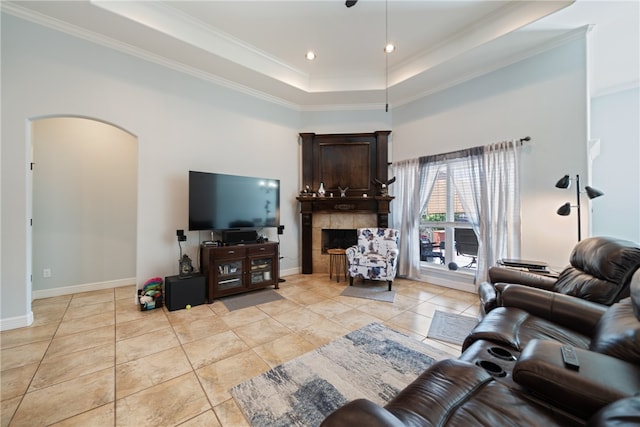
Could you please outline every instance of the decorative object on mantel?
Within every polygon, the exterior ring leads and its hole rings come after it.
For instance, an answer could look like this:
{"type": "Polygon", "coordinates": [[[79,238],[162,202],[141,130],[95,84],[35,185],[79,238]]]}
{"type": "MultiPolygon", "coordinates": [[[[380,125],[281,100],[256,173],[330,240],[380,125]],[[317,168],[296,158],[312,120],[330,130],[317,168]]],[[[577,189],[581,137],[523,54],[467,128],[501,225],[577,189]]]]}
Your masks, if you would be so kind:
{"type": "Polygon", "coordinates": [[[306,185],[304,189],[300,191],[300,196],[303,197],[311,197],[312,195],[312,193],[309,185],[306,185]]]}
{"type": "Polygon", "coordinates": [[[388,186],[396,181],[396,177],[394,176],[393,178],[385,182],[383,182],[378,179],[377,178],[372,181],[373,184],[377,184],[380,188],[379,194],[382,196],[387,196],[388,194],[388,186]]]}
{"type": "Polygon", "coordinates": [[[347,185],[347,187],[343,189],[342,187],[338,186],[338,188],[340,191],[340,197],[346,197],[346,192],[349,188],[347,185]]]}
{"type": "Polygon", "coordinates": [[[321,180],[320,185],[318,191],[318,193],[317,191],[319,197],[324,197],[326,193],[324,185],[324,184],[321,180]]]}

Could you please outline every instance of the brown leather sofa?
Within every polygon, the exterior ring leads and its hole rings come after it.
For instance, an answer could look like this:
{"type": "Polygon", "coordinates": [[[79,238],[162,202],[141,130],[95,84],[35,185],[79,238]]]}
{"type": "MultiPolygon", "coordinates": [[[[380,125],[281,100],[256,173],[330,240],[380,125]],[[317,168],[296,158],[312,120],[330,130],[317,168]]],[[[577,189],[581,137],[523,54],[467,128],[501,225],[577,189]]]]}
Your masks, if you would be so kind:
{"type": "Polygon", "coordinates": [[[640,426],[640,270],[630,279],[630,296],[610,307],[554,292],[516,285],[503,285],[501,291],[504,305],[489,312],[465,341],[462,354],[458,360],[444,360],[433,365],[383,408],[367,400],[353,401],[334,412],[323,421],[322,427],[351,426],[615,426],[640,426]],[[578,369],[568,367],[564,362],[561,349],[562,345],[570,345],[578,355],[578,369]]]}
{"type": "Polygon", "coordinates": [[[632,275],[640,266],[640,245],[629,241],[608,237],[590,237],[579,242],[574,248],[570,256],[570,264],[557,277],[509,268],[496,266],[489,269],[489,281],[481,284],[478,290],[483,313],[487,313],[500,304],[500,290],[494,285],[500,283],[519,284],[573,296],[605,305],[610,305],[629,296],[629,283],[632,275]]]}

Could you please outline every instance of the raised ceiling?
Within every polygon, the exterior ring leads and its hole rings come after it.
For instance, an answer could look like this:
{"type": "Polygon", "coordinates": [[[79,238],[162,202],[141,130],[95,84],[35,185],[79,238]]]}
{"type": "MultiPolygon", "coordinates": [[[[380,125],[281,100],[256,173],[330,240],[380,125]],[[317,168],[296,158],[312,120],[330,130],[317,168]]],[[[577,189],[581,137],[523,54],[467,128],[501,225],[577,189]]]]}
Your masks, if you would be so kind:
{"type": "MultiPolygon", "coordinates": [[[[361,0],[349,9],[342,0],[304,1],[127,1],[95,0],[86,1],[2,1],[3,11],[62,30],[161,64],[295,108],[306,109],[339,108],[379,108],[388,101],[391,106],[397,106],[521,59],[583,32],[579,28],[606,18],[608,22],[633,13],[626,2],[607,2],[606,14],[598,1],[516,1],[458,0],[440,1],[361,0]],[[382,52],[386,37],[397,45],[397,51],[387,56],[382,52]],[[316,51],[317,59],[309,62],[304,56],[308,50],[316,51]]],[[[627,74],[619,79],[631,79],[627,74]]]]}

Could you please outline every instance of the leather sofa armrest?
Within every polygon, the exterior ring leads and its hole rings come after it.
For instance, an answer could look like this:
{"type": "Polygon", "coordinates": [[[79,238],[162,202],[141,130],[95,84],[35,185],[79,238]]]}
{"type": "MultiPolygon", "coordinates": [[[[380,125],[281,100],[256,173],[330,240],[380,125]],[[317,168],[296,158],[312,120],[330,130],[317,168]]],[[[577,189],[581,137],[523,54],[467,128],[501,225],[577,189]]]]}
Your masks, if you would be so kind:
{"type": "Polygon", "coordinates": [[[532,340],[524,349],[514,367],[513,380],[542,398],[563,409],[583,419],[588,419],[602,408],[617,400],[633,396],[640,388],[640,367],[630,363],[603,354],[575,348],[579,363],[579,370],[570,369],[564,365],[561,351],[562,343],[550,340],[532,340]]]}
{"type": "Polygon", "coordinates": [[[478,295],[480,300],[480,304],[483,314],[487,313],[493,309],[498,306],[497,297],[497,293],[495,288],[493,284],[488,282],[482,282],[479,286],[478,291],[478,295]]]}
{"type": "Polygon", "coordinates": [[[604,305],[585,300],[579,298],[531,287],[511,284],[496,284],[502,306],[519,308],[531,314],[561,325],[588,336],[592,336],[595,330],[596,325],[608,307],[604,305]]]}
{"type": "Polygon", "coordinates": [[[361,425],[371,427],[399,427],[405,425],[390,412],[384,408],[366,399],[357,399],[343,406],[332,413],[322,422],[321,427],[349,427],[361,425]]]}
{"type": "Polygon", "coordinates": [[[540,274],[524,271],[511,269],[503,267],[494,267],[490,267],[488,273],[491,283],[503,283],[518,284],[546,290],[552,290],[554,285],[558,281],[556,277],[540,274]]]}

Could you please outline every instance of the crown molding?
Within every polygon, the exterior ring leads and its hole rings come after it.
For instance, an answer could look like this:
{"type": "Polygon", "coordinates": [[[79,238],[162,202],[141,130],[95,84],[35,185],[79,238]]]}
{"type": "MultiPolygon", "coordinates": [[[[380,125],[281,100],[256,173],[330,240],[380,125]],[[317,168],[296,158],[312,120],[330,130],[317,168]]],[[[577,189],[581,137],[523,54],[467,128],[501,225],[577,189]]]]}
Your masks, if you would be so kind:
{"type": "Polygon", "coordinates": [[[310,92],[309,75],[250,44],[236,38],[224,32],[209,26],[200,20],[184,13],[180,10],[163,3],[155,2],[129,2],[106,0],[91,0],[92,5],[183,42],[230,61],[306,92],[310,92]]]}
{"type": "Polygon", "coordinates": [[[553,2],[547,1],[528,2],[513,2],[479,19],[471,25],[453,34],[428,50],[393,66],[389,71],[389,86],[393,86],[416,76],[482,45],[490,42],[519,29],[572,4],[576,0],[565,0],[553,2]]]}
{"type": "Polygon", "coordinates": [[[0,10],[16,17],[63,33],[132,56],[199,79],[272,103],[294,110],[300,111],[299,105],[237,83],[186,65],[177,61],[173,61],[161,56],[85,29],[19,6],[14,3],[1,2],[0,10]]]}
{"type": "Polygon", "coordinates": [[[405,98],[394,102],[394,107],[398,107],[418,100],[474,79],[506,67],[575,40],[583,38],[591,31],[592,26],[587,25],[573,30],[568,31],[530,49],[518,53],[505,58],[501,61],[494,62],[484,67],[475,69],[475,70],[460,77],[423,92],[416,93],[415,96],[405,98]]]}

